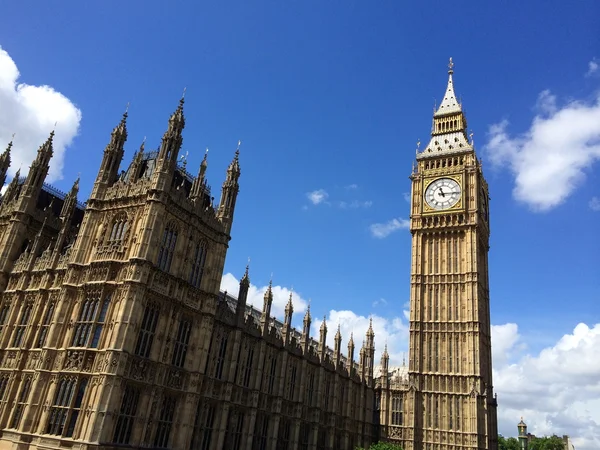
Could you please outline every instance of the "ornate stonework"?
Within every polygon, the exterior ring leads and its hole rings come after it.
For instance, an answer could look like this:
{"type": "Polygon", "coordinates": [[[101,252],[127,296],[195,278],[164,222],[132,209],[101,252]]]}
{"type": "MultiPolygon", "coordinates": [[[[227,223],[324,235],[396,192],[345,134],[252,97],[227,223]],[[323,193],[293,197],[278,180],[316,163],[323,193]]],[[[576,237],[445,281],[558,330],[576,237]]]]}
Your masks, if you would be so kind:
{"type": "MultiPolygon", "coordinates": [[[[78,203],[79,180],[66,195],[43,183],[52,153],[52,135],[41,147],[28,175],[12,180],[0,204],[0,449],[113,448],[160,448],[213,450],[346,449],[369,445],[374,439],[373,333],[371,329],[358,362],[341,354],[339,344],[333,351],[325,346],[326,326],[322,328],[319,342],[309,336],[311,317],[307,314],[303,333],[290,328],[292,305],[283,323],[270,317],[272,293],[269,287],[262,312],[245,304],[249,283],[248,272],[242,277],[238,300],[219,291],[239,187],[239,150],[227,170],[219,205],[215,205],[206,177],[207,162],[205,158],[196,177],[191,176],[178,158],[185,121],[182,102],[172,115],[158,151],[146,152],[143,144],[126,170],[120,171],[127,136],[126,115],[112,133],[87,204],[78,203]]],[[[0,158],[0,177],[3,182],[10,160],[10,146],[0,158]]]]}
{"type": "Polygon", "coordinates": [[[497,403],[493,394],[488,273],[489,228],[488,187],[475,154],[472,141],[467,138],[466,119],[453,91],[453,64],[451,59],[447,90],[442,103],[434,115],[431,141],[422,152],[417,151],[417,164],[411,176],[412,184],[411,223],[412,245],[409,358],[408,365],[390,371],[387,350],[383,355],[380,373],[376,385],[376,408],[379,412],[381,438],[401,443],[405,450],[441,450],[450,449],[497,450],[497,403]]]}

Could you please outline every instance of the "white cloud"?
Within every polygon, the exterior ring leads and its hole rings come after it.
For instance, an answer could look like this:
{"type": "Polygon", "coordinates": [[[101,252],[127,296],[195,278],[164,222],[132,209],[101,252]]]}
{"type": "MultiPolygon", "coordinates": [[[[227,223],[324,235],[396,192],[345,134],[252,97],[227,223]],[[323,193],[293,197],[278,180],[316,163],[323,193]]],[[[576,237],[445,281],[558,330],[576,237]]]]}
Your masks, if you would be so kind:
{"type": "Polygon", "coordinates": [[[555,97],[548,91],[543,91],[538,98],[537,112],[528,131],[512,138],[507,131],[508,121],[503,121],[490,127],[489,132],[489,139],[484,151],[496,167],[507,166],[515,176],[514,197],[536,211],[547,211],[564,202],[585,179],[584,171],[600,158],[600,96],[592,103],[573,101],[558,108],[555,97]]]}
{"type": "Polygon", "coordinates": [[[342,209],[349,209],[368,208],[372,206],[373,202],[371,201],[364,201],[354,200],[349,202],[343,201],[338,202],[338,207],[342,209]]]}
{"type": "Polygon", "coordinates": [[[597,58],[593,58],[588,64],[588,69],[585,75],[587,77],[589,77],[595,74],[599,73],[600,65],[596,59],[597,58]]]}
{"type": "Polygon", "coordinates": [[[12,163],[8,173],[12,175],[22,166],[22,176],[26,173],[29,166],[36,156],[38,147],[46,141],[51,130],[55,128],[55,135],[53,143],[54,155],[51,161],[47,181],[51,182],[62,178],[62,172],[65,150],[72,142],[73,138],[77,135],[81,119],[81,111],[65,96],[46,85],[34,86],[19,82],[20,73],[15,63],[7,52],[0,47],[0,111],[0,152],[5,148],[14,132],[14,143],[11,153],[12,163]]]}
{"type": "Polygon", "coordinates": [[[579,450],[595,450],[600,447],[600,360],[597,355],[600,344],[600,323],[590,328],[582,323],[575,327],[573,333],[565,335],[554,345],[544,349],[537,355],[524,354],[522,339],[515,324],[508,324],[493,328],[492,334],[494,358],[494,378],[495,390],[498,394],[499,431],[506,436],[515,435],[515,428],[520,416],[524,416],[530,432],[538,435],[555,434],[559,435],[568,434],[573,438],[575,447],[579,450]],[[516,354],[521,356],[515,360],[516,354]]]}
{"type": "Polygon", "coordinates": [[[376,307],[380,305],[385,306],[389,303],[388,302],[385,298],[381,298],[379,299],[374,301],[372,304],[373,307],[376,307]]]}
{"type": "MultiPolygon", "coordinates": [[[[272,286],[273,300],[271,311],[271,315],[281,321],[283,320],[285,307],[289,299],[291,289],[277,285],[272,286]]],[[[264,299],[264,294],[269,286],[260,287],[251,283],[248,294],[247,303],[262,311],[264,299]]],[[[228,273],[222,276],[221,285],[220,289],[226,291],[232,296],[237,297],[239,290],[239,281],[232,273],[228,273]]],[[[306,309],[308,302],[298,293],[294,291],[293,298],[294,316],[298,314],[303,314],[306,309]]]]}
{"type": "Polygon", "coordinates": [[[370,225],[369,229],[373,237],[377,238],[382,239],[388,236],[392,233],[401,229],[408,229],[410,225],[410,221],[405,219],[398,218],[394,218],[384,223],[377,223],[370,225]]]}
{"type": "Polygon", "coordinates": [[[358,185],[353,183],[353,184],[348,185],[347,184],[346,189],[350,190],[354,190],[358,189],[358,185]]]}
{"type": "Polygon", "coordinates": [[[317,205],[326,202],[326,201],[329,196],[329,194],[323,189],[319,189],[314,191],[306,193],[307,198],[313,203],[311,204],[317,205]]]}
{"type": "Polygon", "coordinates": [[[588,205],[591,210],[598,212],[596,211],[600,211],[600,198],[595,196],[589,201],[588,205]]]}

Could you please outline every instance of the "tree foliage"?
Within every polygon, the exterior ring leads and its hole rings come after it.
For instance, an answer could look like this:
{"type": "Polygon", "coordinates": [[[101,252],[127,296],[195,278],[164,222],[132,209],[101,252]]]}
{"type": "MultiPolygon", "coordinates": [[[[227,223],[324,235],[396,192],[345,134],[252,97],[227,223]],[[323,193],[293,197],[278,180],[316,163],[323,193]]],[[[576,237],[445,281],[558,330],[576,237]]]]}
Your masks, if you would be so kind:
{"type": "MultiPolygon", "coordinates": [[[[403,450],[402,447],[396,444],[389,443],[385,442],[379,442],[374,444],[373,444],[367,449],[370,450],[403,450]]],[[[358,447],[357,446],[356,450],[366,450],[366,449],[358,447]]]]}
{"type": "Polygon", "coordinates": [[[520,450],[519,442],[515,437],[505,438],[501,435],[499,435],[498,440],[498,449],[501,450],[520,450]]]}
{"type": "Polygon", "coordinates": [[[536,437],[532,439],[529,443],[528,448],[530,450],[565,450],[564,441],[560,437],[556,436],[549,436],[544,437],[536,437]]]}

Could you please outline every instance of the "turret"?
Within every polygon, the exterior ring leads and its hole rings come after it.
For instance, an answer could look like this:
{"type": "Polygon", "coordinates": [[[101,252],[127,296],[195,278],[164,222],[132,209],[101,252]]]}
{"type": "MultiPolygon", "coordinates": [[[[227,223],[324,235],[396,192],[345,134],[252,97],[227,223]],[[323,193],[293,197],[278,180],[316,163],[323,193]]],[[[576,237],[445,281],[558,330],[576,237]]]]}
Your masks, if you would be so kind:
{"type": "Polygon", "coordinates": [[[263,311],[261,317],[261,329],[263,336],[267,335],[269,331],[269,326],[271,309],[273,300],[272,287],[272,280],[270,280],[268,288],[264,295],[263,311]]]}
{"type": "Polygon", "coordinates": [[[284,343],[284,347],[288,345],[291,332],[291,326],[293,311],[293,295],[290,291],[289,299],[287,303],[285,308],[284,325],[282,331],[282,335],[284,343]]]}
{"type": "Polygon", "coordinates": [[[3,204],[5,204],[10,201],[13,200],[17,192],[18,184],[20,176],[20,168],[18,168],[16,173],[15,175],[9,184],[2,198],[3,200],[3,204]]]}
{"type": "Polygon", "coordinates": [[[67,196],[66,194],[60,215],[61,223],[61,228],[58,235],[55,248],[57,255],[61,252],[69,231],[73,214],[75,210],[77,202],[77,197],[79,189],[79,184],[80,180],[78,176],[67,196]]]}
{"type": "Polygon", "coordinates": [[[338,367],[341,360],[341,333],[340,326],[338,323],[338,326],[336,334],[334,338],[334,359],[336,369],[338,367]]]}
{"type": "Polygon", "coordinates": [[[250,283],[249,276],[249,265],[248,263],[244,274],[240,281],[240,285],[237,304],[236,307],[236,314],[237,318],[238,326],[243,326],[245,318],[245,313],[250,283]]]}
{"type": "Polygon", "coordinates": [[[156,162],[156,167],[153,178],[153,184],[155,189],[166,191],[170,189],[177,163],[177,157],[183,141],[182,134],[185,124],[185,120],[183,112],[184,98],[182,97],[176,110],[170,117],[167,131],[164,134],[161,143],[156,162]]]}
{"type": "Polygon", "coordinates": [[[381,358],[381,375],[386,381],[388,376],[389,370],[389,356],[387,347],[387,343],[386,342],[381,358]]]}
{"type": "Polygon", "coordinates": [[[21,211],[25,211],[34,208],[45,179],[48,173],[50,160],[53,154],[53,145],[54,131],[52,131],[45,143],[39,147],[36,158],[31,165],[29,172],[21,189],[19,197],[19,203],[17,208],[21,211]]]}
{"type": "Polygon", "coordinates": [[[98,199],[102,197],[107,188],[117,181],[119,168],[124,154],[124,145],[127,139],[127,132],[126,123],[128,115],[126,110],[120,122],[113,130],[111,134],[111,138],[109,143],[105,148],[102,161],[100,167],[91,195],[90,199],[98,199]]]}
{"type": "Polygon", "coordinates": [[[4,186],[6,179],[7,172],[11,162],[10,154],[13,144],[12,139],[8,144],[6,149],[0,156],[0,189],[4,186]]]}
{"type": "Polygon", "coordinates": [[[140,146],[139,150],[135,154],[132,161],[131,165],[128,171],[127,177],[127,181],[134,182],[138,180],[141,176],[141,171],[145,148],[145,137],[144,140],[140,146]]]}
{"type": "Polygon", "coordinates": [[[239,142],[238,144],[238,148],[235,153],[234,159],[230,164],[227,170],[227,175],[222,187],[222,191],[217,216],[224,226],[225,232],[229,235],[231,230],[237,196],[239,191],[239,178],[241,173],[239,163],[239,142]]]}
{"type": "Polygon", "coordinates": [[[366,334],[365,357],[366,369],[366,375],[372,379],[374,374],[374,355],[375,351],[374,340],[374,332],[372,326],[372,318],[370,318],[370,322],[369,327],[366,334]]]}
{"type": "Polygon", "coordinates": [[[310,311],[310,304],[309,304],[306,311],[303,321],[303,328],[301,340],[301,346],[304,353],[307,353],[310,339],[310,326],[312,321],[310,311]]]}
{"type": "Polygon", "coordinates": [[[354,359],[354,355],[355,347],[353,339],[353,334],[352,332],[348,343],[347,368],[349,375],[352,375],[352,370],[354,359]]]}
{"type": "Polygon", "coordinates": [[[208,148],[207,148],[203,159],[201,163],[198,175],[193,181],[190,193],[190,200],[197,201],[198,199],[202,199],[202,195],[204,190],[206,169],[207,169],[207,162],[208,148]]]}
{"type": "Polygon", "coordinates": [[[325,358],[326,344],[327,327],[326,322],[326,316],[324,316],[323,319],[322,323],[320,327],[319,349],[319,352],[321,361],[324,361],[325,358]]]}

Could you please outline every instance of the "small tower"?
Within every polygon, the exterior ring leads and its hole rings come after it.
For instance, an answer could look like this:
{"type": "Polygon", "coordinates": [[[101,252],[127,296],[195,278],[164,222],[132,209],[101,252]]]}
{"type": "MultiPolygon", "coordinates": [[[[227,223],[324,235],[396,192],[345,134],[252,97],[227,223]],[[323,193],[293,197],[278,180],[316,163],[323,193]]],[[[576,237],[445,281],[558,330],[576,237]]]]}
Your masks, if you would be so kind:
{"type": "Polygon", "coordinates": [[[205,177],[207,166],[207,162],[208,148],[201,163],[198,175],[193,181],[190,193],[190,199],[194,201],[202,198],[203,188],[205,181],[205,177]]]}
{"type": "Polygon", "coordinates": [[[289,298],[285,308],[284,327],[283,325],[282,335],[285,347],[289,343],[289,339],[291,334],[291,326],[293,311],[293,294],[294,293],[290,292],[289,298]]]}
{"type": "Polygon", "coordinates": [[[61,252],[70,229],[72,217],[76,207],[80,178],[78,177],[69,192],[65,197],[62,209],[60,214],[60,218],[62,225],[58,235],[55,248],[56,252],[55,258],[57,258],[61,252]]]}
{"type": "Polygon", "coordinates": [[[375,351],[374,338],[374,332],[372,326],[372,318],[370,318],[370,322],[369,327],[366,334],[365,359],[366,359],[366,375],[372,379],[374,375],[374,355],[375,351]]]}
{"type": "Polygon", "coordinates": [[[242,327],[245,319],[245,313],[248,293],[250,284],[249,275],[249,265],[247,265],[245,272],[243,276],[240,281],[240,285],[238,297],[238,301],[236,307],[236,314],[237,318],[238,326],[242,327]]]}
{"type": "Polygon", "coordinates": [[[341,334],[340,325],[338,324],[337,332],[336,333],[334,339],[334,361],[336,369],[337,369],[341,360],[341,334]]]}
{"type": "Polygon", "coordinates": [[[239,163],[239,145],[234,157],[227,170],[226,178],[223,184],[220,202],[217,213],[217,217],[224,226],[225,232],[229,235],[231,230],[237,196],[239,191],[239,178],[241,174],[239,163]]]}
{"type": "Polygon", "coordinates": [[[109,144],[105,147],[103,158],[100,167],[90,198],[93,199],[98,199],[102,197],[107,187],[111,186],[118,179],[118,172],[124,153],[124,145],[127,139],[127,132],[126,123],[128,115],[126,110],[120,122],[113,130],[111,134],[111,138],[109,144]]]}
{"type": "Polygon", "coordinates": [[[308,352],[308,349],[310,337],[310,327],[312,321],[310,311],[310,304],[309,304],[306,311],[303,321],[303,328],[301,340],[301,345],[302,349],[305,354],[308,352]]]}
{"type": "Polygon", "coordinates": [[[527,450],[528,446],[528,439],[527,426],[523,420],[522,416],[521,419],[518,425],[518,433],[519,448],[522,450],[527,450]]]}
{"type": "Polygon", "coordinates": [[[352,332],[349,340],[348,343],[347,365],[347,369],[350,376],[352,376],[352,373],[354,358],[355,345],[353,339],[353,334],[352,332]]]}
{"type": "Polygon", "coordinates": [[[52,131],[45,143],[40,146],[36,158],[31,165],[29,171],[19,195],[18,210],[24,212],[34,208],[45,179],[48,173],[50,160],[53,154],[53,143],[54,131],[52,131]]]}
{"type": "Polygon", "coordinates": [[[261,317],[261,329],[263,337],[267,335],[269,331],[269,326],[271,309],[273,300],[272,287],[272,278],[269,283],[268,289],[266,291],[264,295],[263,309],[261,317]]]}
{"type": "Polygon", "coordinates": [[[177,163],[177,158],[183,141],[182,132],[185,126],[185,120],[183,110],[184,102],[184,98],[182,97],[176,110],[169,118],[168,128],[164,133],[156,161],[156,169],[153,175],[153,184],[155,189],[165,191],[170,189],[177,163]]]}
{"type": "Polygon", "coordinates": [[[8,144],[6,149],[0,156],[0,189],[4,186],[6,179],[7,172],[11,162],[10,154],[13,144],[12,139],[8,144]]]}
{"type": "Polygon", "coordinates": [[[384,380],[387,380],[389,372],[389,356],[387,347],[387,343],[386,342],[381,358],[381,375],[384,380]]]}
{"type": "Polygon", "coordinates": [[[323,319],[322,323],[320,327],[319,349],[319,353],[321,361],[324,361],[326,348],[326,337],[327,333],[326,316],[324,316],[323,319]]]}

